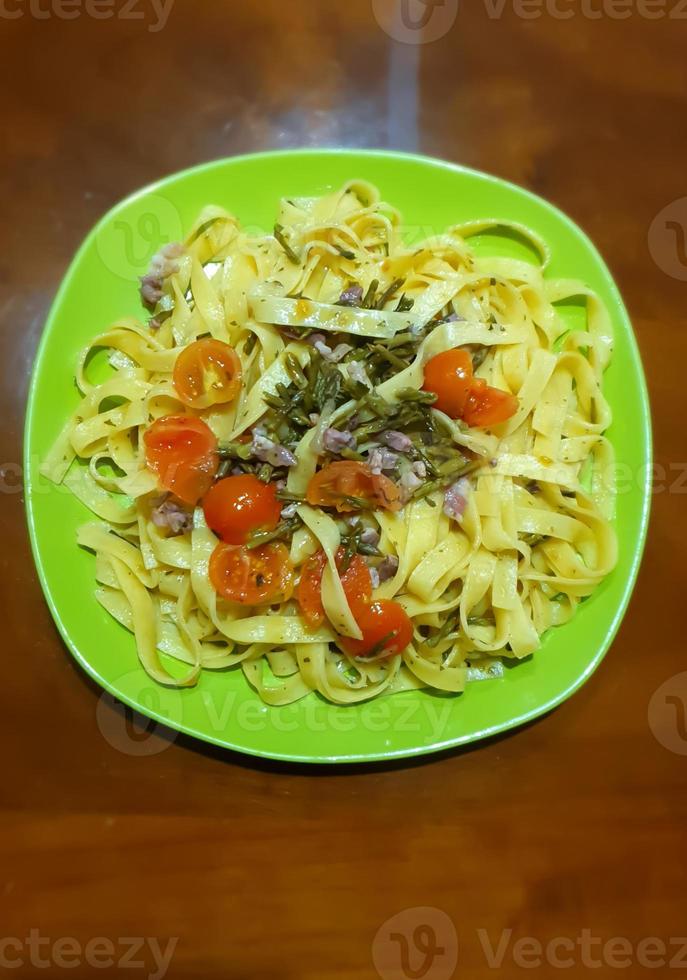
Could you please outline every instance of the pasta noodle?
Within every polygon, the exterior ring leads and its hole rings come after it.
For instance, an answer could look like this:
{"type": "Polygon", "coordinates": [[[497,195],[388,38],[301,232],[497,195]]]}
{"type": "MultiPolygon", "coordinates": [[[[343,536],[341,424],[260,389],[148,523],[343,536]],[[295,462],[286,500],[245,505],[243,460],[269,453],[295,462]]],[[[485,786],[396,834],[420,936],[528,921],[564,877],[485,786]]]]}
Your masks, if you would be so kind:
{"type": "Polygon", "coordinates": [[[341,705],[422,686],[458,694],[473,676],[492,676],[503,659],[533,655],[547,630],[564,625],[615,566],[613,449],[604,434],[612,418],[602,388],[613,345],[610,317],[601,300],[581,281],[547,277],[548,245],[526,227],[510,226],[539,256],[538,263],[475,255],[469,239],[504,224],[493,219],[453,227],[411,249],[403,243],[400,215],[367,182],[353,181],[326,196],[282,200],[274,235],[248,235],[233,216],[216,207],[204,209],[183,244],[162,250],[142,288],[154,316],[149,323],[124,317],[94,339],[78,360],[75,377],[82,399],[41,466],[43,474],[68,488],[95,516],[79,530],[78,544],[95,553],[96,600],[133,635],[142,666],[159,684],[193,686],[206,670],[236,667],[268,705],[285,705],[314,691],[341,705]],[[203,501],[177,500],[147,455],[146,432],[168,417],[202,419],[216,441],[213,480],[249,473],[276,489],[282,516],[234,545],[248,562],[271,542],[284,543],[281,573],[291,575],[291,586],[269,600],[250,602],[218,589],[213,563],[222,545],[203,501]],[[232,398],[194,410],[174,379],[180,354],[205,337],[233,349],[242,383],[232,398]],[[430,363],[456,349],[468,354],[472,368],[470,391],[495,392],[513,406],[509,415],[489,424],[473,424],[445,407],[427,381],[430,363]],[[397,629],[360,652],[368,637],[351,581],[368,567],[371,593],[363,599],[409,621],[409,643],[396,650],[397,629]],[[337,501],[313,498],[313,485],[332,463],[364,476],[373,490],[341,491],[337,501]],[[300,586],[318,566],[320,621],[308,619],[300,586]],[[568,330],[559,305],[573,299],[586,308],[585,328],[568,330]],[[108,355],[107,377],[95,377],[96,353],[108,355]]]}

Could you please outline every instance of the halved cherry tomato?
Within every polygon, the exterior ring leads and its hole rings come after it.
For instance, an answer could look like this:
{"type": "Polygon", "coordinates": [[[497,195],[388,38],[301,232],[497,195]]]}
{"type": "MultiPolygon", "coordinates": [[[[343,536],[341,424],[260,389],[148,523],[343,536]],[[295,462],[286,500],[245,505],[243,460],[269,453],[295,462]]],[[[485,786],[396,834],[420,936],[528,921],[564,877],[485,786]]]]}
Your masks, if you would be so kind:
{"type": "Polygon", "coordinates": [[[482,379],[475,379],[470,389],[462,417],[469,427],[490,427],[506,421],[516,413],[519,405],[518,400],[514,395],[500,389],[490,386],[482,379]]]}
{"type": "Polygon", "coordinates": [[[401,507],[400,490],[392,481],[381,475],[375,475],[364,463],[352,461],[338,461],[326,465],[311,478],[306,493],[307,502],[314,506],[335,507],[338,512],[348,512],[356,509],[355,503],[344,499],[348,497],[359,498],[391,511],[398,511],[401,507]]]}
{"type": "Polygon", "coordinates": [[[209,490],[218,467],[217,440],[209,427],[200,419],[188,416],[166,416],[159,419],[148,428],[143,436],[147,466],[157,474],[160,485],[188,504],[195,504],[209,490]]]}
{"type": "MultiPolygon", "coordinates": [[[[324,551],[319,551],[305,561],[303,566],[297,596],[303,615],[309,626],[314,627],[321,625],[325,616],[321,594],[322,577],[327,560],[324,551]]],[[[354,618],[370,603],[372,592],[372,583],[369,570],[363,559],[357,554],[350,559],[348,566],[344,569],[344,549],[340,548],[336,555],[336,562],[343,588],[354,618]]]]}
{"type": "Polygon", "coordinates": [[[393,600],[380,600],[371,603],[356,613],[356,619],[363,634],[363,640],[341,637],[340,642],[346,652],[353,657],[364,657],[374,655],[389,656],[400,653],[408,646],[412,638],[412,623],[402,606],[393,600]]]}
{"type": "Polygon", "coordinates": [[[461,418],[471,427],[489,427],[505,421],[514,415],[518,408],[518,400],[514,395],[488,385],[484,379],[473,378],[472,361],[468,352],[458,349],[453,349],[441,353],[430,359],[425,366],[423,389],[438,395],[434,407],[455,419],[461,418]]]}
{"type": "Polygon", "coordinates": [[[451,349],[435,355],[424,365],[424,376],[423,389],[436,395],[437,399],[433,407],[456,419],[462,416],[473,379],[472,360],[468,352],[460,349],[451,349]]]}
{"type": "Polygon", "coordinates": [[[203,506],[207,525],[226,542],[233,545],[245,544],[251,532],[258,530],[273,530],[280,520],[282,505],[277,499],[275,485],[264,483],[251,474],[244,474],[225,478],[215,483],[204,497],[203,506]]]}
{"type": "Polygon", "coordinates": [[[290,561],[288,549],[281,543],[269,543],[256,548],[236,547],[220,542],[213,551],[209,564],[210,580],[217,593],[229,601],[250,605],[288,601],[293,592],[294,582],[294,572],[290,561]]]}
{"type": "Polygon", "coordinates": [[[222,404],[232,401],[240,391],[242,375],[241,363],[233,348],[219,340],[208,338],[193,342],[180,353],[176,360],[173,373],[173,383],[182,402],[197,410],[206,409],[215,404],[222,404]]]}
{"type": "Polygon", "coordinates": [[[303,565],[297,593],[298,602],[304,617],[309,626],[314,627],[320,626],[324,619],[324,611],[321,598],[321,581],[327,559],[324,551],[318,551],[307,559],[303,565]]]}

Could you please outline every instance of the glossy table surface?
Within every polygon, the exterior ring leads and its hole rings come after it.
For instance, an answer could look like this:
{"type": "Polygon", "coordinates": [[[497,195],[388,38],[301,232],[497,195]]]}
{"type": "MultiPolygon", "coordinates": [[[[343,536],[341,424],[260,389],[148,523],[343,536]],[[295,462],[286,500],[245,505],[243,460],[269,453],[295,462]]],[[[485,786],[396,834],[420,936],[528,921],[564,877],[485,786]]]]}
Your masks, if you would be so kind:
{"type": "Polygon", "coordinates": [[[639,976],[687,964],[678,938],[686,933],[687,683],[683,621],[687,444],[682,417],[687,336],[686,17],[677,1],[475,2],[434,6],[411,0],[391,23],[383,0],[196,3],[9,1],[0,9],[1,142],[0,385],[0,507],[4,668],[0,718],[4,768],[0,798],[0,969],[22,977],[51,975],[69,965],[73,976],[131,975],[184,978],[428,978],[554,975],[563,963],[579,974],[639,976]],[[257,149],[306,145],[388,146],[436,155],[503,176],[551,199],[590,233],[619,281],[638,336],[652,397],[657,467],[652,523],[639,583],[621,631],[601,668],[578,694],[551,715],[509,736],[416,763],[319,770],[256,762],[155,730],[106,701],[66,653],[51,620],[34,572],[24,523],[20,460],[26,385],[47,309],[73,252],[96,219],[116,200],[159,176],[205,160],[257,149]]]}

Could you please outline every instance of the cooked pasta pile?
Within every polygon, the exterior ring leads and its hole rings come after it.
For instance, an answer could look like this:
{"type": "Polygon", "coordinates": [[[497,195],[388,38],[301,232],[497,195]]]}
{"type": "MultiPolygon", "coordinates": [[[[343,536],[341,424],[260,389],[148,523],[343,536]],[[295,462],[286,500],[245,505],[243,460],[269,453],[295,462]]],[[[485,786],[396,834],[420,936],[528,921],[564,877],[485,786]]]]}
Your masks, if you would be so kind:
{"type": "Polygon", "coordinates": [[[53,482],[64,483],[96,517],[78,531],[78,544],[95,552],[96,598],[135,638],[141,663],[150,676],[164,685],[194,686],[204,669],[239,667],[265,703],[282,706],[315,691],[341,705],[420,686],[459,693],[469,680],[497,675],[503,658],[522,658],[536,652],[547,629],[565,624],[614,566],[612,447],[603,435],[611,420],[601,381],[612,352],[612,326],[605,306],[581,281],[545,278],[548,248],[535,234],[515,227],[541,257],[538,265],[513,259],[476,257],[467,241],[500,222],[456,226],[409,249],[402,240],[400,215],[367,182],[355,181],[324,197],[282,200],[274,235],[248,236],[234,216],[214,207],[204,210],[184,243],[163,247],[141,285],[152,319],[119,319],[82,353],[75,376],[82,399],[41,469],[53,482]],[[581,296],[586,304],[586,327],[568,330],[557,304],[581,296]],[[94,384],[88,367],[97,348],[109,351],[108,379],[94,384]]]}

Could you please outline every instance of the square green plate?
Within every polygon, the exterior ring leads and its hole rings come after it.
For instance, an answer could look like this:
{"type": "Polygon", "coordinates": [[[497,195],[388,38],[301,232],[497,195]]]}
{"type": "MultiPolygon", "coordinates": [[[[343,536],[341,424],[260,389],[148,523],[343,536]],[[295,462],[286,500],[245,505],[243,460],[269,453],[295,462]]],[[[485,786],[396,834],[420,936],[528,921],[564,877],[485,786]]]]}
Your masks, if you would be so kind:
{"type": "Polygon", "coordinates": [[[76,256],[55,299],[37,355],[29,396],[25,438],[26,501],[33,552],[44,592],[61,635],[78,662],[104,689],[145,715],[199,738],[252,755],[304,762],[370,761],[422,754],[484,738],[539,716],[572,694],[593,673],[613,639],[632,593],[646,534],[650,500],[651,438],[648,398],[639,355],[629,319],[611,275],[589,239],[561,212],[528,192],[492,177],[436,160],[397,153],[350,150],[317,150],[267,153],[218,161],[166,178],[116,205],[89,235],[76,256]],[[384,199],[400,209],[407,225],[428,235],[456,222],[493,217],[523,223],[538,232],[552,247],[551,275],[580,278],[597,291],[610,308],[617,338],[614,357],[604,387],[618,423],[609,431],[624,478],[619,488],[616,523],[620,545],[618,567],[566,626],[547,633],[540,651],[495,680],[474,683],[459,697],[411,691],[350,708],[330,705],[314,693],[295,705],[273,708],[263,705],[239,671],[204,672],[196,688],[180,691],[155,686],[139,667],[133,637],[101,608],[94,597],[94,557],[75,544],[76,529],[89,515],[76,499],[38,477],[38,465],[78,401],[73,375],[79,351],[119,315],[141,315],[136,282],[161,242],[179,239],[206,203],[218,204],[237,214],[246,227],[271,229],[280,196],[320,194],[354,177],[378,184],[384,199]]]}

